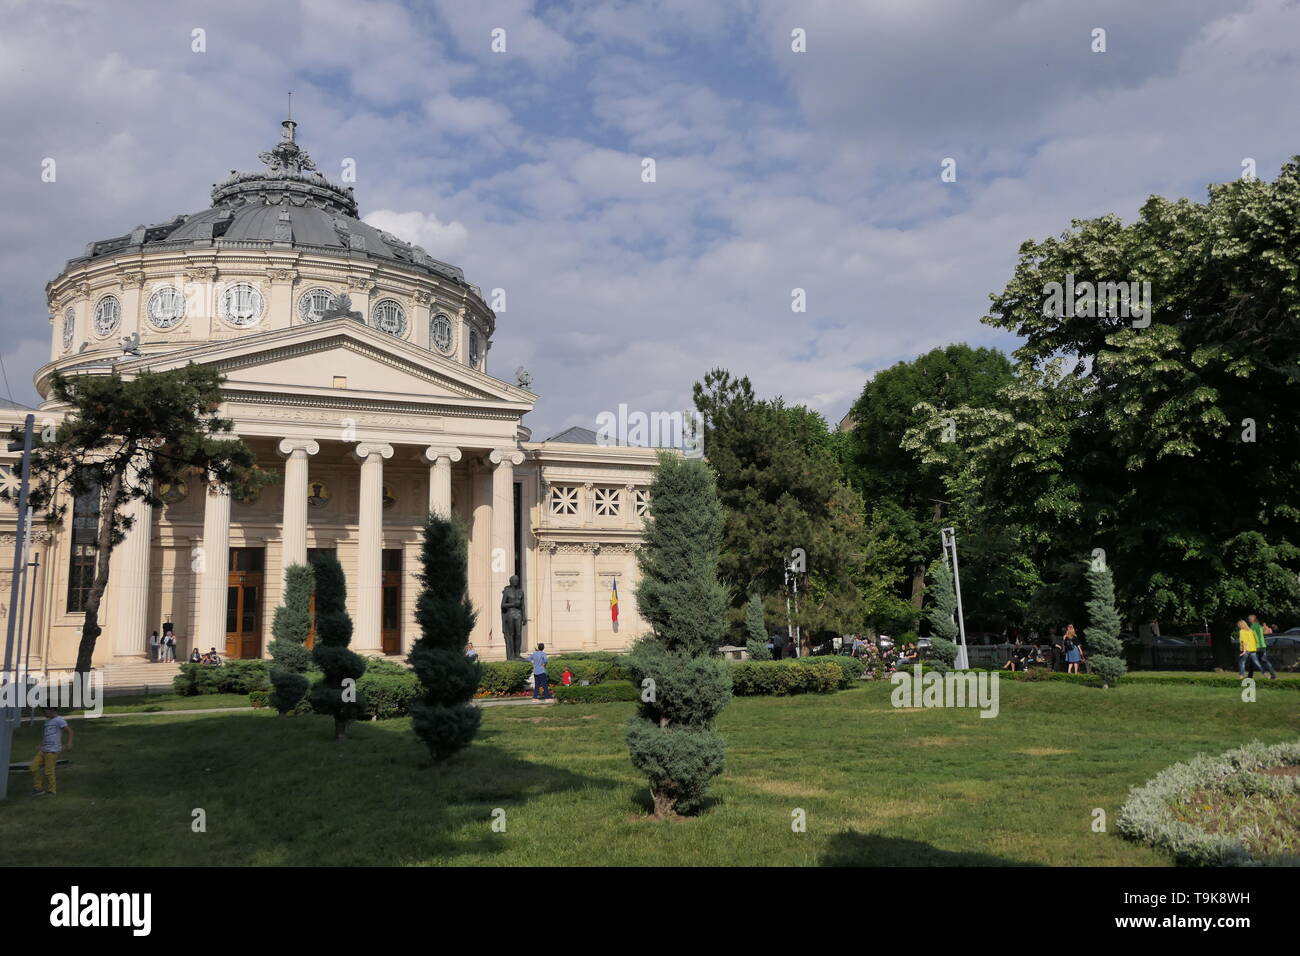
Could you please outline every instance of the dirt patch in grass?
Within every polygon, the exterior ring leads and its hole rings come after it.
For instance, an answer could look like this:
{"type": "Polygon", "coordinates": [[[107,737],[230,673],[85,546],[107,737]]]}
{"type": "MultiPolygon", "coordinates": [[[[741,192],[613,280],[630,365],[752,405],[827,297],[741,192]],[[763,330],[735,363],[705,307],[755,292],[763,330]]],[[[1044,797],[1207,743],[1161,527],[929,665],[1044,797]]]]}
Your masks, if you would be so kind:
{"type": "Polygon", "coordinates": [[[1300,765],[1284,766],[1257,770],[1256,773],[1278,776],[1300,776],[1300,765]]]}
{"type": "Polygon", "coordinates": [[[1015,753],[1023,754],[1031,756],[1056,756],[1070,754],[1075,751],[1070,750],[1042,747],[1031,747],[1029,748],[1024,748],[1013,751],[1015,753]]]}
{"type": "Polygon", "coordinates": [[[935,746],[948,746],[958,742],[956,738],[948,737],[918,737],[913,739],[913,743],[918,746],[928,747],[935,746]]]}

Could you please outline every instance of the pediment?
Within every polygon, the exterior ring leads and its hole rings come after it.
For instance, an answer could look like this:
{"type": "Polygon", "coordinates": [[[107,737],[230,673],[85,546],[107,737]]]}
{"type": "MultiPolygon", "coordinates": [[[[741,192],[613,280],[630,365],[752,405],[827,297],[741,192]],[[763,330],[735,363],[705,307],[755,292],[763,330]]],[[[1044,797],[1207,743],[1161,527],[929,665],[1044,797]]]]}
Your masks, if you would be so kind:
{"type": "Polygon", "coordinates": [[[295,392],[320,395],[321,389],[379,401],[506,404],[525,412],[536,400],[533,394],[354,321],[341,319],[199,345],[169,353],[148,355],[119,366],[124,372],[133,367],[161,370],[194,362],[215,367],[225,378],[225,390],[295,392]]]}

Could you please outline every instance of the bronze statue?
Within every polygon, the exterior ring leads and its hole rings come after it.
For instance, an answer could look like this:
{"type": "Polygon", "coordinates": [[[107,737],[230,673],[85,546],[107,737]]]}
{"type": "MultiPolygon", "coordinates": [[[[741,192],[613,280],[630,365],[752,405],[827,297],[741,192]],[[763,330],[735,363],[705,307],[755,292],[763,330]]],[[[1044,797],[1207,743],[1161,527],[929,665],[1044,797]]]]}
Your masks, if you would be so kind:
{"type": "Polygon", "coordinates": [[[501,607],[502,625],[507,661],[519,658],[521,654],[522,627],[526,620],[524,609],[524,592],[519,586],[519,578],[511,575],[508,586],[502,590],[501,607]]]}

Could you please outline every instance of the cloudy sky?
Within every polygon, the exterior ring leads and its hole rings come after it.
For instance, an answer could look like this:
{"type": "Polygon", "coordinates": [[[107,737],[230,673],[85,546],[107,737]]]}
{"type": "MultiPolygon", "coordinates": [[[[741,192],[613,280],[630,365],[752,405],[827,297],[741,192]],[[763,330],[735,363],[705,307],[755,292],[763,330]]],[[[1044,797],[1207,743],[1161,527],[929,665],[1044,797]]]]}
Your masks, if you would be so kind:
{"type": "Polygon", "coordinates": [[[1300,146],[1296,99],[1300,4],[1278,0],[690,0],[531,2],[527,0],[221,0],[0,0],[0,350],[12,398],[34,404],[32,373],[48,356],[50,330],[43,285],[89,242],[208,207],[209,186],[275,143],[291,89],[300,142],[332,180],[354,158],[362,217],[462,267],[478,286],[506,289],[489,370],[504,380],[525,364],[543,400],[527,421],[539,439],[622,404],[646,411],[687,407],[692,383],[718,364],[751,377],[760,395],[781,395],[838,420],[874,371],[954,340],[1012,348],[1015,341],[980,324],[990,294],[1005,285],[1021,241],[1061,232],[1072,219],[1114,212],[1129,220],[1150,193],[1204,199],[1206,183],[1234,178],[1248,156],[1268,179],[1300,146]],[[43,158],[57,159],[58,182],[41,182],[43,158]],[[791,312],[793,288],[806,289],[807,312],[791,312]],[[941,162],[956,159],[957,182],[941,182],[941,162]],[[655,159],[656,182],[641,181],[644,158],[655,159]],[[1105,53],[1092,53],[1094,29],[1105,29],[1105,53]],[[804,30],[807,52],[792,51],[793,30],[804,30]],[[206,52],[193,52],[193,30],[205,30],[206,52]],[[505,53],[491,50],[495,29],[505,30],[505,53]]]}

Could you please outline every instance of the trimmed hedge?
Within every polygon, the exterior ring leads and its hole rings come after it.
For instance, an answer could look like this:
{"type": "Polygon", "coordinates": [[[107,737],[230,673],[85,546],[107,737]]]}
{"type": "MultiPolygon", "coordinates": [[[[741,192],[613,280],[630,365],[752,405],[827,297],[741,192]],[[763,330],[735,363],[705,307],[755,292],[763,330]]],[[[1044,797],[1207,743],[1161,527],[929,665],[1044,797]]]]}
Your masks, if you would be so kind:
{"type": "Polygon", "coordinates": [[[775,661],[737,662],[732,664],[732,693],[737,696],[754,696],[765,695],[782,696],[804,692],[828,693],[848,686],[853,678],[848,678],[846,670],[825,658],[810,658],[805,661],[800,659],[775,661]]]}
{"type": "Polygon", "coordinates": [[[418,678],[413,671],[402,668],[400,673],[385,672],[373,673],[369,669],[358,681],[358,687],[364,696],[366,706],[365,715],[370,718],[388,719],[408,716],[410,703],[422,693],[422,687],[418,678]]]}
{"type": "Polygon", "coordinates": [[[599,703],[621,701],[635,701],[639,699],[639,689],[630,681],[608,681],[585,686],[576,684],[568,686],[556,685],[551,686],[556,700],[563,703],[599,703]]]}
{"type": "Polygon", "coordinates": [[[580,684],[584,680],[593,686],[606,680],[613,667],[612,661],[578,658],[567,655],[549,658],[547,665],[547,671],[553,684],[558,684],[562,673],[566,667],[571,671],[574,685],[580,684]]]}
{"type": "Polygon", "coordinates": [[[482,663],[478,692],[494,695],[505,695],[522,692],[526,688],[532,669],[530,663],[517,661],[490,661],[482,663]]]}
{"type": "Polygon", "coordinates": [[[826,662],[834,664],[839,667],[843,672],[842,686],[847,687],[860,678],[867,669],[867,661],[846,655],[823,655],[812,657],[794,658],[796,663],[804,664],[816,662],[826,662]]]}
{"type": "MultiPolygon", "coordinates": [[[[1134,787],[1119,812],[1117,827],[1120,833],[1129,839],[1145,842],[1172,853],[1179,863],[1204,866],[1236,866],[1265,864],[1294,866],[1300,863],[1300,856],[1288,853],[1262,859],[1254,858],[1235,834],[1212,833],[1174,816],[1172,805],[1181,796],[1199,790],[1226,790],[1238,782],[1245,782],[1241,775],[1261,769],[1300,764],[1300,743],[1290,742],[1267,746],[1257,740],[1241,748],[1215,756],[1202,754],[1190,760],[1172,765],[1141,787],[1134,787]]],[[[1273,791],[1279,796],[1300,791],[1300,778],[1280,776],[1258,780],[1253,786],[1273,791]]]]}
{"type": "Polygon", "coordinates": [[[188,662],[180,664],[180,672],[173,678],[173,688],[175,693],[182,696],[193,696],[215,694],[251,694],[255,692],[270,690],[269,671],[269,662],[259,659],[249,660],[228,660],[217,666],[188,662]]]}

